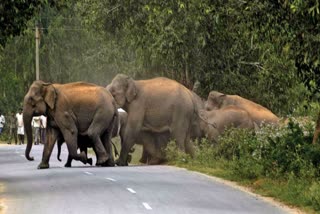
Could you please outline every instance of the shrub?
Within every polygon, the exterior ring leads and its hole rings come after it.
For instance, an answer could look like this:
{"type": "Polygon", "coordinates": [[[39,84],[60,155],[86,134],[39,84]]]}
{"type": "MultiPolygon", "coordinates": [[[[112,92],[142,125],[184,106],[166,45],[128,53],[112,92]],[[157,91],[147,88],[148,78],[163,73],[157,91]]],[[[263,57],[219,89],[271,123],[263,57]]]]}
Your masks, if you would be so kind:
{"type": "Polygon", "coordinates": [[[310,203],[315,210],[319,211],[320,209],[320,182],[318,181],[314,182],[313,182],[309,189],[309,191],[307,193],[307,198],[308,198],[310,203]]]}
{"type": "Polygon", "coordinates": [[[312,178],[319,175],[320,155],[320,147],[311,144],[313,131],[309,123],[302,124],[291,119],[287,125],[283,127],[265,126],[254,133],[248,130],[236,129],[230,129],[221,137],[219,143],[216,147],[216,155],[232,162],[231,166],[234,171],[243,177],[249,178],[255,178],[259,176],[281,176],[293,173],[295,176],[307,178],[312,178]]]}
{"type": "Polygon", "coordinates": [[[188,163],[191,159],[190,155],[189,155],[185,153],[180,151],[177,147],[175,141],[170,141],[167,146],[165,150],[166,156],[166,158],[169,162],[177,164],[188,163]]]}

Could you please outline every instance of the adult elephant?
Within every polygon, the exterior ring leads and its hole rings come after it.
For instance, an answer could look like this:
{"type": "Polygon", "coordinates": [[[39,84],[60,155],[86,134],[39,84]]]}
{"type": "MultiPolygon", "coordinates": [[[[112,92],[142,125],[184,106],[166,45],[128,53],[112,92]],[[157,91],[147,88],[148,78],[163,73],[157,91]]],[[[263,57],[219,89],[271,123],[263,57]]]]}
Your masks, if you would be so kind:
{"type": "Polygon", "coordinates": [[[199,114],[203,120],[200,124],[201,129],[203,130],[208,139],[216,143],[218,142],[218,137],[223,134],[225,130],[232,127],[237,128],[255,129],[254,123],[250,116],[248,112],[238,107],[234,106],[228,106],[221,109],[213,110],[209,111],[201,110],[199,114]]]}
{"type": "Polygon", "coordinates": [[[169,137],[176,140],[177,145],[180,150],[193,155],[194,151],[192,144],[190,140],[193,123],[197,116],[197,107],[192,97],[192,92],[176,81],[161,77],[147,80],[135,80],[123,74],[118,74],[107,87],[115,99],[118,106],[122,108],[128,113],[128,117],[124,135],[123,146],[121,149],[120,156],[116,163],[119,165],[126,165],[127,161],[127,156],[134,143],[138,142],[140,134],[147,132],[152,134],[153,142],[157,142],[157,134],[162,134],[169,133],[169,137]]]}
{"type": "Polygon", "coordinates": [[[43,151],[42,160],[37,169],[49,168],[49,161],[57,136],[61,133],[66,142],[68,148],[69,154],[72,159],[79,160],[86,164],[88,159],[85,152],[77,153],[78,146],[77,141],[78,135],[87,135],[91,140],[97,153],[97,165],[113,166],[114,162],[112,152],[111,139],[111,135],[114,126],[114,122],[118,115],[114,99],[108,91],[102,87],[92,84],[81,82],[62,84],[57,84],[45,83],[42,81],[35,81],[30,87],[24,99],[23,117],[25,130],[27,137],[27,145],[25,155],[28,160],[35,160],[29,155],[32,147],[32,134],[31,121],[33,116],[43,115],[47,115],[47,140],[43,151]]]}
{"type": "Polygon", "coordinates": [[[243,109],[247,111],[254,122],[259,126],[263,123],[273,124],[277,124],[279,120],[279,118],[268,109],[260,105],[237,95],[228,95],[215,91],[211,91],[208,96],[208,98],[206,104],[206,109],[210,111],[210,110],[223,108],[232,105],[232,106],[236,106],[243,109]]]}

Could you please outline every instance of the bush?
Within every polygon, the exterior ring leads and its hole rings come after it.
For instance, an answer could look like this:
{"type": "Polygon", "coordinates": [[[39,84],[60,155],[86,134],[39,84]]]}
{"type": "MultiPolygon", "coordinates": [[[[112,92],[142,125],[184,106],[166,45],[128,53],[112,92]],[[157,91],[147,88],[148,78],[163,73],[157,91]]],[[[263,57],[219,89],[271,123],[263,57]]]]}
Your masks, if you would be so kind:
{"type": "Polygon", "coordinates": [[[313,182],[309,189],[309,191],[307,193],[307,198],[308,198],[310,203],[315,210],[319,211],[320,209],[320,182],[318,181],[314,182],[313,182]]]}
{"type": "Polygon", "coordinates": [[[176,164],[181,164],[188,163],[191,159],[190,155],[187,154],[180,151],[179,150],[176,145],[175,141],[170,141],[167,146],[165,150],[166,155],[166,159],[170,162],[176,164]]]}
{"type": "Polygon", "coordinates": [[[214,155],[215,151],[215,148],[213,144],[206,139],[204,138],[199,141],[201,142],[195,141],[196,149],[195,155],[196,157],[194,161],[194,162],[198,162],[197,163],[207,167],[214,167],[217,159],[216,155],[214,155]]]}
{"type": "Polygon", "coordinates": [[[289,124],[283,127],[265,126],[254,133],[250,131],[241,129],[230,129],[220,138],[219,143],[216,147],[216,151],[212,154],[219,158],[223,158],[231,162],[232,169],[237,174],[249,179],[256,178],[260,176],[272,176],[276,177],[287,176],[292,173],[297,177],[310,178],[314,178],[320,174],[319,170],[320,162],[320,145],[311,145],[313,131],[311,123],[299,123],[290,118],[289,124]]]}

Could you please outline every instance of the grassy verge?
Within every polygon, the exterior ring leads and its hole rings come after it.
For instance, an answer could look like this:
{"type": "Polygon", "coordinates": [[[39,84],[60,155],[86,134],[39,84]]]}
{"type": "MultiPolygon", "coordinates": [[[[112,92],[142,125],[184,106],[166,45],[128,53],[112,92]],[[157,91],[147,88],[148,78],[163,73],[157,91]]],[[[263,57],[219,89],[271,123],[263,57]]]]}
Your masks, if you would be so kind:
{"type": "Polygon", "coordinates": [[[197,143],[196,150],[196,158],[191,158],[177,151],[174,143],[170,143],[167,149],[167,154],[170,164],[229,180],[234,181],[240,185],[247,187],[257,194],[273,198],[290,206],[296,207],[307,213],[320,213],[320,144],[316,145],[311,145],[313,129],[307,125],[303,125],[292,121],[285,127],[265,127],[258,132],[253,133],[246,130],[230,130],[221,137],[218,145],[213,145],[205,139],[197,143]]]}
{"type": "Polygon", "coordinates": [[[188,164],[176,163],[169,163],[172,165],[179,167],[185,168],[189,170],[199,172],[210,176],[214,176],[226,180],[234,182],[238,185],[248,188],[252,192],[260,195],[266,197],[270,197],[279,202],[286,204],[287,206],[297,208],[303,212],[312,214],[316,213],[320,213],[319,210],[314,209],[314,207],[308,201],[309,196],[307,195],[311,185],[306,182],[307,181],[293,179],[289,180],[281,179],[264,178],[250,179],[244,179],[234,175],[232,171],[227,168],[213,167],[205,167],[201,165],[186,163],[188,164]]]}

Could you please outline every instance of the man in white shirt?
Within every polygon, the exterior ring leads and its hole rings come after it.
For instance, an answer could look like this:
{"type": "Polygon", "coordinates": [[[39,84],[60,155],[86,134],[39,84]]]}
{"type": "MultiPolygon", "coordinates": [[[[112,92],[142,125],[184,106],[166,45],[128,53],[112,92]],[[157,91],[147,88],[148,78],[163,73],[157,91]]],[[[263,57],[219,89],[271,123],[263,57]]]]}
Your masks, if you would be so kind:
{"type": "Polygon", "coordinates": [[[40,141],[40,130],[41,120],[40,116],[37,116],[33,117],[32,121],[32,125],[34,129],[34,143],[35,145],[39,145],[40,141]]]}
{"type": "Polygon", "coordinates": [[[20,146],[22,144],[24,144],[24,128],[23,119],[22,108],[20,108],[18,113],[16,114],[17,122],[17,132],[20,146]]]}
{"type": "Polygon", "coordinates": [[[40,142],[41,144],[45,144],[46,138],[46,131],[47,121],[47,117],[43,115],[41,115],[40,118],[41,125],[40,126],[40,132],[41,138],[40,142]]]}
{"type": "Polygon", "coordinates": [[[0,109],[0,136],[4,127],[5,122],[5,118],[1,111],[0,109]]]}

